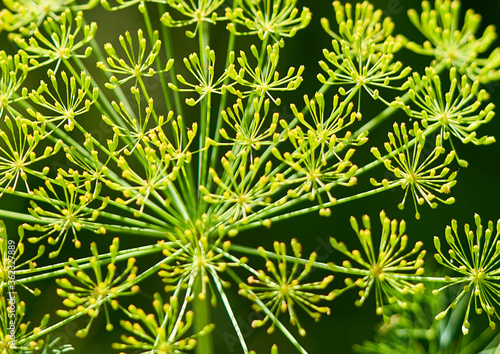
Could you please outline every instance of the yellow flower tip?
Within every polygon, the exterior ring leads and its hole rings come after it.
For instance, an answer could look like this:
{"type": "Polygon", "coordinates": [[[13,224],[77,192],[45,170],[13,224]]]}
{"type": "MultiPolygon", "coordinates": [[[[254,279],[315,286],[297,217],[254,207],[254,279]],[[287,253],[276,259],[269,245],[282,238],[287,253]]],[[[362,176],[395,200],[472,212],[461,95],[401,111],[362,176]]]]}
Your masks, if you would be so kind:
{"type": "Polygon", "coordinates": [[[271,354],[278,354],[278,346],[275,344],[274,343],[271,349],[271,354]]]}
{"type": "Polygon", "coordinates": [[[79,338],[84,338],[86,337],[88,333],[88,329],[84,328],[86,329],[81,329],[77,331],[76,336],[79,338]]]}
{"type": "Polygon", "coordinates": [[[365,284],[362,278],[358,278],[355,282],[356,286],[360,287],[364,287],[365,285],[365,284]]]}
{"type": "Polygon", "coordinates": [[[448,311],[443,311],[441,312],[437,315],[435,317],[436,320],[440,320],[444,318],[446,316],[447,312],[448,311]]]}
{"type": "Polygon", "coordinates": [[[106,325],[106,331],[110,332],[113,331],[114,327],[113,324],[109,323],[106,325]]]}
{"type": "Polygon", "coordinates": [[[271,229],[271,225],[272,223],[270,219],[266,219],[262,221],[263,226],[269,229],[270,227],[271,229]]]}
{"type": "Polygon", "coordinates": [[[66,310],[64,310],[60,309],[56,311],[56,314],[61,317],[69,317],[71,315],[70,311],[66,310]]]}
{"type": "Polygon", "coordinates": [[[331,209],[329,208],[321,208],[319,211],[319,215],[321,216],[328,217],[331,215],[331,209]]]}
{"type": "Polygon", "coordinates": [[[305,335],[306,337],[306,330],[302,328],[300,328],[299,331],[300,336],[304,337],[305,335]]]}
{"type": "Polygon", "coordinates": [[[264,321],[262,320],[253,320],[251,324],[252,329],[253,328],[257,328],[262,326],[263,324],[264,326],[264,321]]]}
{"type": "Polygon", "coordinates": [[[378,315],[382,315],[383,313],[383,308],[381,307],[377,307],[376,310],[376,314],[378,315]]]}

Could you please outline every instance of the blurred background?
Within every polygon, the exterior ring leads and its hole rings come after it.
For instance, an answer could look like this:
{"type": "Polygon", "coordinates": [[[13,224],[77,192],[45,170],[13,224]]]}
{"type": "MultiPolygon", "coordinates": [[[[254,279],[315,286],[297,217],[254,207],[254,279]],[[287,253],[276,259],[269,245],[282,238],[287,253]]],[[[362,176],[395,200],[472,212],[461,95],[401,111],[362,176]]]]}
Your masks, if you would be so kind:
{"type": "MultiPolygon", "coordinates": [[[[473,224],[474,213],[480,214],[484,224],[489,220],[495,221],[500,218],[500,148],[497,142],[489,146],[457,145],[459,156],[469,162],[469,168],[460,168],[457,185],[451,190],[457,201],[452,206],[440,205],[435,211],[425,206],[420,207],[421,219],[416,221],[411,203],[402,211],[396,207],[403,197],[403,190],[388,191],[384,194],[366,198],[332,208],[332,215],[328,218],[321,217],[315,213],[273,225],[270,230],[265,229],[239,234],[239,243],[270,248],[274,240],[289,241],[293,236],[302,242],[305,256],[314,251],[318,252],[318,260],[331,261],[336,259],[327,241],[332,237],[356,245],[357,239],[350,226],[349,217],[354,216],[359,220],[364,213],[371,217],[375,236],[380,229],[377,216],[384,209],[390,218],[405,219],[411,244],[422,239],[428,250],[427,262],[433,264],[433,251],[432,238],[436,235],[444,235],[445,226],[454,218],[462,225],[467,222],[473,224]]],[[[342,296],[331,303],[332,315],[323,317],[318,324],[304,316],[302,323],[309,333],[300,341],[310,353],[351,353],[353,345],[372,339],[381,317],[375,315],[375,303],[373,296],[361,309],[353,305],[357,294],[353,291],[342,296]]],[[[308,28],[298,32],[296,36],[286,41],[286,54],[282,55],[280,64],[284,68],[301,64],[306,67],[303,84],[296,93],[286,96],[280,108],[282,116],[290,115],[289,104],[294,101],[298,107],[303,106],[302,95],[306,93],[311,97],[319,86],[315,75],[321,71],[317,62],[322,59],[322,48],[331,48],[331,38],[324,33],[319,21],[323,16],[334,22],[334,13],[330,0],[299,1],[299,6],[308,6],[314,15],[308,28]]],[[[133,33],[134,28],[143,27],[142,20],[135,8],[114,13],[107,12],[99,7],[88,13],[89,19],[97,22],[99,26],[97,38],[101,44],[108,42],[116,43],[118,36],[128,29],[133,33]]],[[[237,317],[248,340],[249,347],[260,353],[268,353],[272,344],[278,341],[281,353],[295,353],[280,333],[269,337],[264,329],[252,329],[249,325],[253,319],[247,300],[238,296],[234,290],[231,300],[235,304],[240,304],[241,308],[237,317]]],[[[82,340],[74,338],[74,333],[86,324],[77,322],[69,325],[56,334],[74,345],[78,353],[108,353],[102,350],[102,343],[118,340],[116,333],[104,332],[105,321],[101,319],[95,323],[88,338],[82,340]]],[[[409,21],[406,14],[409,8],[420,9],[420,0],[371,1],[396,23],[395,34],[401,33],[411,40],[419,42],[423,39],[409,21]]],[[[241,351],[223,308],[219,306],[213,313],[218,324],[215,333],[216,353],[240,353],[241,351]]],[[[500,0],[467,1],[462,2],[463,12],[470,7],[483,16],[482,29],[491,24],[500,25],[500,0]]],[[[370,140],[355,161],[360,164],[371,155],[367,153],[372,145],[381,147],[394,121],[407,121],[407,116],[396,115],[369,135],[370,140]]],[[[404,49],[398,53],[396,59],[420,72],[430,62],[429,58],[416,55],[404,49]]],[[[197,49],[197,40],[186,39],[182,29],[174,33],[174,46],[182,52],[189,53],[197,49]]],[[[493,121],[481,128],[478,135],[492,135],[500,139],[500,123],[497,116],[493,121]]],[[[490,93],[493,102],[500,107],[500,81],[483,87],[490,93]]],[[[363,108],[363,121],[373,118],[380,110],[381,106],[377,102],[367,109],[363,108]]],[[[383,167],[360,178],[359,187],[367,186],[369,177],[380,177],[384,172],[383,167]]],[[[1,33],[0,49],[11,51],[13,46],[6,40],[6,33],[1,33]]],[[[12,209],[12,200],[4,197],[0,200],[0,209],[12,209]]],[[[59,306],[52,304],[38,303],[37,312],[44,313],[48,307],[59,306]]],[[[154,283],[140,287],[144,292],[153,291],[159,284],[154,283]]],[[[17,227],[15,222],[7,220],[9,232],[15,233],[17,227]]],[[[478,317],[478,326],[484,329],[487,325],[486,317],[478,317]]],[[[227,43],[224,36],[212,46],[223,46],[227,43]]],[[[369,98],[365,95],[362,105],[371,104],[369,98]]],[[[21,203],[15,208],[25,210],[26,204],[21,203]]],[[[47,284],[47,291],[54,291],[54,285],[47,284]]],[[[333,88],[326,95],[331,97],[337,90],[333,88]]],[[[498,39],[494,46],[500,46],[498,39]]]]}

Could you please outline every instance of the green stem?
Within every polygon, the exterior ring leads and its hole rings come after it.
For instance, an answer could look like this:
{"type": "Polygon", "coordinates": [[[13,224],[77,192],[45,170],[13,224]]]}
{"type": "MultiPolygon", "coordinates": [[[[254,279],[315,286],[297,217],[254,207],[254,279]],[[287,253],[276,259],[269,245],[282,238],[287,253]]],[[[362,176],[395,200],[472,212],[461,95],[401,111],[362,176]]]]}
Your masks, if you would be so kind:
{"type": "MultiPolygon", "coordinates": [[[[372,270],[366,269],[367,270],[360,269],[348,268],[336,265],[332,263],[313,262],[313,267],[331,271],[335,273],[339,273],[362,276],[370,275],[372,270]]],[[[391,274],[391,277],[397,278],[403,280],[425,282],[450,283],[443,277],[432,277],[409,274],[391,274]]],[[[293,256],[284,255],[278,255],[273,252],[268,251],[264,251],[269,258],[279,260],[277,261],[282,261],[284,256],[289,262],[297,262],[304,265],[311,262],[307,259],[297,258],[293,256]]],[[[250,255],[262,257],[260,251],[252,247],[231,244],[231,250],[234,251],[250,255]]]]}
{"type": "MultiPolygon", "coordinates": [[[[211,323],[211,313],[210,302],[207,297],[200,299],[198,295],[202,293],[202,284],[203,280],[199,274],[195,282],[195,287],[193,305],[193,310],[195,315],[194,324],[194,333],[198,333],[202,331],[205,327],[207,325],[211,323]]],[[[212,333],[210,332],[198,338],[198,342],[196,346],[196,354],[213,354],[213,340],[212,333]]]]}
{"type": "MultiPolygon", "coordinates": [[[[165,75],[161,74],[159,76],[163,94],[166,106],[168,110],[172,110],[172,105],[170,101],[170,98],[168,94],[167,85],[165,78],[165,75]]],[[[151,46],[152,46],[156,43],[153,43],[154,33],[150,18],[149,13],[146,6],[146,10],[143,13],[143,17],[145,22],[151,46]]],[[[159,54],[155,59],[156,64],[158,72],[162,72],[163,68],[161,64],[161,59],[159,54]]],[[[163,27],[165,26],[160,26],[163,27]]]]}
{"type": "MultiPolygon", "coordinates": [[[[276,317],[268,308],[259,298],[259,297],[250,290],[247,290],[253,295],[252,297],[256,303],[260,308],[282,332],[287,338],[295,347],[299,352],[303,354],[307,354],[307,351],[302,347],[291,333],[287,329],[276,317]]],[[[232,269],[228,268],[227,271],[229,275],[239,283],[244,283],[241,278],[240,279],[232,269]]]]}
{"type": "MultiPolygon", "coordinates": [[[[42,274],[31,276],[16,280],[17,283],[28,283],[67,274],[67,272],[63,267],[69,263],[65,262],[62,262],[60,263],[54,264],[42,267],[37,267],[34,272],[44,272],[42,274]]],[[[145,256],[156,253],[161,252],[162,248],[156,244],[155,245],[151,245],[124,250],[119,251],[114,261],[128,260],[131,257],[145,256]]],[[[79,265],[79,269],[85,269],[93,267],[89,262],[92,257],[83,258],[75,260],[79,265]]],[[[111,253],[100,255],[100,262],[104,265],[111,262],[111,253]]],[[[16,274],[20,275],[33,273],[33,271],[26,269],[22,270],[16,270],[16,274]]]]}
{"type": "MultiPolygon", "coordinates": [[[[198,159],[198,185],[207,185],[207,180],[206,182],[208,168],[207,165],[209,149],[204,149],[206,138],[210,136],[210,124],[211,102],[211,95],[209,92],[206,97],[201,102],[199,123],[200,121],[199,147],[200,151],[198,159]]],[[[209,60],[204,49],[208,46],[209,40],[209,31],[206,23],[202,21],[199,25],[199,32],[198,36],[199,42],[199,52],[201,59],[202,69],[205,70],[205,77],[209,76],[208,70],[209,60]]],[[[200,207],[204,204],[201,194],[198,189],[198,203],[200,207]]],[[[198,208],[201,210],[204,208],[198,208]]]]}
{"type": "MultiPolygon", "coordinates": [[[[175,58],[174,52],[172,44],[173,43],[169,28],[163,25],[161,26],[166,57],[169,58],[175,58]]],[[[177,114],[183,116],[183,106],[180,95],[178,91],[173,90],[174,102],[174,107],[177,114]]],[[[171,67],[169,81],[176,86],[178,86],[176,76],[175,65],[171,67]]],[[[159,4],[159,10],[161,14],[167,12],[166,8],[164,4],[159,4]]]]}
{"type": "MultiPolygon", "coordinates": [[[[215,169],[217,165],[220,158],[219,153],[219,145],[211,146],[211,153],[210,162],[209,166],[215,169]]],[[[235,35],[232,33],[230,33],[228,43],[228,49],[226,57],[225,66],[223,66],[227,69],[229,65],[229,61],[230,53],[234,50],[235,44],[235,35]]],[[[220,143],[220,130],[223,124],[223,119],[218,118],[216,122],[216,127],[214,132],[214,136],[213,140],[220,143]]],[[[221,98],[218,111],[217,117],[221,117],[221,113],[226,107],[229,94],[224,94],[221,98]]],[[[211,178],[208,178],[206,188],[210,191],[212,186],[213,181],[211,178]]],[[[224,85],[229,81],[229,77],[224,81],[224,85]]]]}
{"type": "Polygon", "coordinates": [[[257,212],[249,217],[248,220],[256,220],[243,225],[241,222],[241,226],[239,228],[240,231],[251,229],[262,225],[262,220],[266,219],[272,222],[282,221],[319,210],[323,208],[331,207],[335,205],[370,196],[381,192],[388,189],[385,187],[380,187],[374,189],[339,199],[335,202],[328,202],[321,205],[316,205],[293,211],[276,215],[278,211],[288,209],[294,205],[307,201],[307,194],[288,203],[279,206],[271,205],[257,212]],[[276,216],[267,217],[271,214],[276,216]]]}
{"type": "MultiPolygon", "coordinates": [[[[396,108],[389,105],[386,109],[381,112],[375,117],[371,119],[355,132],[352,136],[356,137],[365,131],[370,131],[391,116],[398,110],[401,108],[396,108]]],[[[434,69],[438,75],[440,73],[447,67],[444,61],[441,61],[434,69]]],[[[410,94],[408,90],[401,98],[401,101],[405,103],[410,100],[410,94]]],[[[421,87],[418,88],[421,89],[421,87]]]]}
{"type": "Polygon", "coordinates": [[[54,331],[59,328],[60,328],[74,320],[85,315],[87,315],[87,319],[89,317],[88,316],[85,311],[80,311],[75,314],[71,316],[66,318],[63,320],[58,322],[53,325],[46,328],[45,328],[39,332],[36,333],[31,336],[29,336],[30,341],[32,341],[54,331]]]}

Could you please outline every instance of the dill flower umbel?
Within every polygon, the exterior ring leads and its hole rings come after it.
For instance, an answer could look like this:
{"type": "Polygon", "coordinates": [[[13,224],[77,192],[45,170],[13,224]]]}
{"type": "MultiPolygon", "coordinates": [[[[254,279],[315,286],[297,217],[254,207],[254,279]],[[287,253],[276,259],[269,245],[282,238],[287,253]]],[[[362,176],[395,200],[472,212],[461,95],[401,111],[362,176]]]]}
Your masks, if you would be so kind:
{"type": "Polygon", "coordinates": [[[419,219],[418,205],[426,203],[433,209],[437,207],[437,202],[451,204],[455,202],[455,197],[441,198],[439,194],[449,194],[451,189],[456,183],[456,172],[450,173],[448,166],[453,160],[455,156],[454,150],[448,153],[442,162],[440,157],[445,153],[441,136],[437,135],[434,148],[427,155],[424,151],[426,137],[416,121],[412,129],[408,132],[405,124],[398,125],[396,122],[393,126],[394,132],[388,132],[389,141],[384,146],[388,154],[383,157],[377,148],[373,147],[371,151],[378,160],[383,162],[386,169],[394,174],[395,180],[384,179],[379,183],[373,178],[369,181],[376,186],[382,186],[387,189],[399,186],[405,190],[403,200],[397,205],[400,209],[404,208],[408,194],[411,194],[415,210],[415,217],[419,219]],[[415,138],[410,140],[410,135],[415,138]]]}
{"type": "Polygon", "coordinates": [[[452,66],[473,80],[478,80],[485,83],[497,80],[500,76],[500,51],[497,49],[491,52],[487,58],[482,58],[478,56],[487,51],[496,38],[495,27],[490,24],[480,36],[478,32],[482,18],[471,9],[466,12],[462,27],[460,27],[461,2],[457,0],[435,0],[434,9],[428,1],[422,1],[422,11],[419,15],[415,9],[408,10],[409,19],[415,26],[428,40],[421,45],[414,42],[408,42],[408,48],[420,54],[434,56],[438,62],[444,61],[448,67],[452,66]]]}
{"type": "Polygon", "coordinates": [[[359,277],[357,279],[345,278],[345,288],[334,290],[333,295],[337,296],[352,288],[359,288],[359,299],[355,301],[357,306],[361,306],[372,292],[375,292],[376,308],[376,314],[385,315],[385,304],[397,304],[402,307],[407,307],[408,294],[421,293],[424,289],[423,283],[414,283],[404,278],[409,272],[418,275],[422,275],[424,271],[423,264],[426,251],[422,249],[423,242],[417,241],[411,251],[404,253],[408,243],[408,237],[405,233],[406,225],[405,221],[398,222],[396,219],[390,220],[382,210],[380,214],[380,221],[382,225],[382,231],[378,251],[374,245],[369,216],[365,215],[362,218],[364,229],[360,229],[356,219],[351,216],[351,226],[357,235],[362,247],[362,251],[355,249],[350,251],[344,242],[339,242],[333,237],[330,241],[333,248],[347,257],[342,263],[342,268],[332,262],[329,267],[333,270],[340,270],[344,273],[359,277]]]}
{"type": "MultiPolygon", "coordinates": [[[[480,88],[479,81],[470,82],[466,75],[459,77],[456,69],[452,67],[449,72],[450,86],[449,90],[445,91],[442,86],[442,80],[433,68],[426,68],[426,75],[422,76],[415,72],[408,80],[410,99],[413,101],[415,108],[402,102],[401,98],[397,98],[394,104],[399,106],[411,117],[420,119],[423,127],[430,130],[439,127],[441,135],[445,140],[449,140],[453,150],[454,146],[451,136],[458,138],[463,143],[471,142],[476,145],[486,145],[495,142],[495,137],[488,136],[477,137],[477,130],[484,124],[488,123],[494,116],[494,104],[490,103],[483,108],[481,107],[487,96],[486,90],[480,88]]],[[[459,160],[460,165],[466,165],[465,161],[459,160]]]]}
{"type": "Polygon", "coordinates": [[[252,308],[260,313],[265,308],[266,316],[261,320],[252,321],[252,327],[261,327],[271,322],[267,333],[272,333],[276,325],[275,319],[279,317],[280,313],[288,313],[291,325],[296,326],[301,336],[305,336],[306,330],[301,326],[296,306],[300,308],[318,322],[322,314],[330,314],[330,308],[326,306],[320,306],[316,304],[322,300],[333,300],[333,293],[325,295],[319,292],[327,287],[333,279],[332,275],[324,277],[321,281],[310,282],[304,281],[310,272],[317,255],[313,252],[302,270],[299,261],[303,247],[293,238],[291,244],[294,255],[288,259],[285,243],[274,242],[274,251],[277,257],[277,265],[270,259],[264,248],[259,247],[259,253],[266,261],[267,272],[263,270],[258,271],[247,279],[247,284],[241,283],[239,293],[255,303],[252,308]],[[291,268],[288,266],[291,260],[291,268]]]}
{"type": "Polygon", "coordinates": [[[461,291],[445,310],[436,315],[436,319],[443,319],[451,309],[455,308],[459,302],[466,301],[467,305],[462,326],[462,334],[468,334],[470,325],[469,314],[473,308],[477,314],[486,313],[491,329],[496,329],[496,319],[500,319],[500,311],[498,307],[500,286],[498,280],[500,253],[500,220],[495,224],[489,220],[487,227],[483,227],[480,216],[475,213],[474,218],[476,230],[472,231],[468,223],[464,225],[464,231],[467,247],[464,247],[458,229],[458,222],[452,219],[451,226],[446,226],[445,233],[445,239],[449,249],[446,256],[441,248],[441,239],[435,235],[434,244],[437,252],[434,256],[438,263],[453,271],[454,275],[446,277],[448,284],[440,288],[433,290],[433,294],[437,295],[446,288],[459,284],[461,291]]]}
{"type": "MultiPolygon", "coordinates": [[[[492,26],[475,39],[479,18],[469,11],[462,31],[459,26],[458,1],[436,0],[434,7],[424,1],[422,15],[410,10],[410,18],[430,42],[408,46],[431,59],[416,68],[407,67],[404,33],[398,33],[395,22],[367,1],[311,2],[295,0],[4,0],[0,17],[0,220],[0,249],[0,353],[45,354],[67,353],[82,342],[63,343],[61,333],[75,327],[79,338],[105,329],[117,333],[93,344],[100,351],[174,354],[255,353],[252,349],[278,354],[278,344],[249,338],[267,332],[301,354],[312,352],[304,336],[317,334],[307,325],[332,311],[326,301],[357,287],[359,306],[373,293],[377,312],[387,318],[395,307],[405,308],[423,289],[423,282],[443,283],[448,279],[475,289],[478,310],[487,311],[493,320],[495,275],[480,267],[467,273],[454,261],[463,278],[424,277],[422,240],[409,241],[404,224],[381,213],[382,232],[374,233],[368,217],[350,221],[362,248],[350,250],[346,239],[312,238],[346,202],[364,209],[364,197],[376,204],[387,190],[403,189],[400,210],[413,201],[417,219],[421,205],[451,204],[457,174],[452,166],[458,160],[455,143],[493,144],[494,136],[482,137],[479,129],[494,118],[494,107],[481,84],[498,78],[499,49],[485,56],[495,34],[492,26]],[[38,328],[37,312],[30,305],[32,295],[52,299],[58,316],[43,317],[38,328]],[[305,234],[269,236],[264,228],[287,226],[300,233],[291,220],[306,224],[305,234]],[[4,316],[13,315],[12,303],[17,304],[15,346],[4,316]],[[13,239],[6,237],[5,224],[18,227],[13,239]],[[18,285],[19,295],[10,299],[4,294],[18,285]],[[324,217],[320,223],[305,217],[315,212],[324,217]],[[379,151],[377,139],[388,135],[387,141],[379,151]],[[315,20],[325,31],[307,28],[315,20]]],[[[484,256],[497,252],[490,245],[484,256]]]]}
{"type": "Polygon", "coordinates": [[[68,275],[73,279],[73,284],[68,278],[61,278],[56,280],[57,284],[61,287],[57,289],[57,294],[64,298],[63,305],[69,307],[69,310],[58,310],[57,314],[62,317],[68,317],[76,315],[87,314],[91,319],[85,328],[78,331],[77,335],[81,337],[85,337],[93,321],[98,315],[102,308],[104,308],[107,324],[106,329],[110,331],[114,328],[110,322],[108,310],[108,304],[115,310],[119,308],[119,304],[116,298],[137,293],[140,287],[134,283],[136,277],[137,269],[135,265],[136,260],[132,257],[128,258],[127,267],[117,276],[117,267],[115,264],[119,246],[119,239],[114,237],[113,242],[109,248],[110,252],[110,257],[100,257],[96,246],[94,242],[90,247],[93,255],[89,261],[90,266],[94,273],[94,277],[89,276],[82,267],[74,258],[70,258],[65,268],[68,275]],[[102,267],[105,265],[108,271],[105,278],[102,273],[102,267]]]}

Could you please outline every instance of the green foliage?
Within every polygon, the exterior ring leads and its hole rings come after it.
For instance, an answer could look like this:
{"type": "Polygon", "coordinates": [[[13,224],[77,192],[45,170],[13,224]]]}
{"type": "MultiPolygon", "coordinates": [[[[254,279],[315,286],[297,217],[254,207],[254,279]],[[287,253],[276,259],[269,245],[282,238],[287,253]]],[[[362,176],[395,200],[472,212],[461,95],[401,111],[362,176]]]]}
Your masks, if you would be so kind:
{"type": "MultiPolygon", "coordinates": [[[[494,119],[494,106],[484,85],[500,80],[500,49],[492,47],[496,34],[492,25],[479,36],[480,16],[468,9],[462,24],[461,3],[456,0],[423,1],[421,10],[408,10],[409,20],[427,40],[419,44],[398,33],[396,24],[367,1],[352,4],[335,1],[322,19],[295,0],[199,0],[90,0],[5,0],[0,15],[0,32],[11,45],[0,51],[0,217],[18,223],[17,238],[0,223],[0,353],[67,353],[81,342],[63,343],[58,331],[74,325],[79,339],[103,328],[117,335],[99,348],[100,352],[214,354],[213,338],[219,327],[229,326],[238,343],[238,352],[254,353],[249,335],[265,327],[273,341],[283,340],[301,354],[309,351],[303,337],[315,330],[308,322],[332,314],[333,301],[355,288],[358,292],[357,306],[370,306],[371,297],[383,322],[375,339],[354,348],[359,352],[446,352],[490,348],[497,344],[491,334],[472,340],[447,341],[447,330],[461,323],[463,336],[483,323],[473,321],[470,312],[485,313],[493,330],[499,317],[500,226],[489,223],[485,230],[476,214],[476,232],[465,226],[465,238],[457,230],[456,220],[444,232],[449,251],[442,251],[441,239],[435,236],[437,270],[425,265],[427,251],[421,238],[414,241],[406,234],[406,223],[380,213],[381,233],[372,228],[369,215],[349,219],[361,248],[353,248],[351,235],[334,234],[328,246],[329,259],[320,258],[317,251],[303,255],[308,235],[296,235],[289,248],[277,237],[266,248],[248,242],[264,228],[279,229],[281,223],[312,212],[328,218],[343,204],[372,197],[384,209],[390,208],[388,190],[403,189],[399,210],[413,202],[415,218],[425,221],[424,213],[457,202],[452,192],[468,162],[456,152],[496,143],[494,135],[483,135],[481,128],[494,119]],[[322,50],[312,54],[320,67],[302,65],[294,55],[293,38],[313,23],[321,26],[322,50]],[[115,39],[105,39],[101,21],[119,21],[126,13],[143,17],[137,28],[129,27],[115,39]],[[40,318],[30,306],[35,296],[55,301],[56,309],[40,318]],[[407,67],[408,49],[419,56],[423,68],[407,67]],[[382,153],[377,137],[388,135],[382,153]],[[95,15],[96,7],[105,12],[105,20],[95,15]],[[240,315],[251,313],[247,324],[240,315]]],[[[266,349],[278,354],[278,344],[266,349]]]]}

